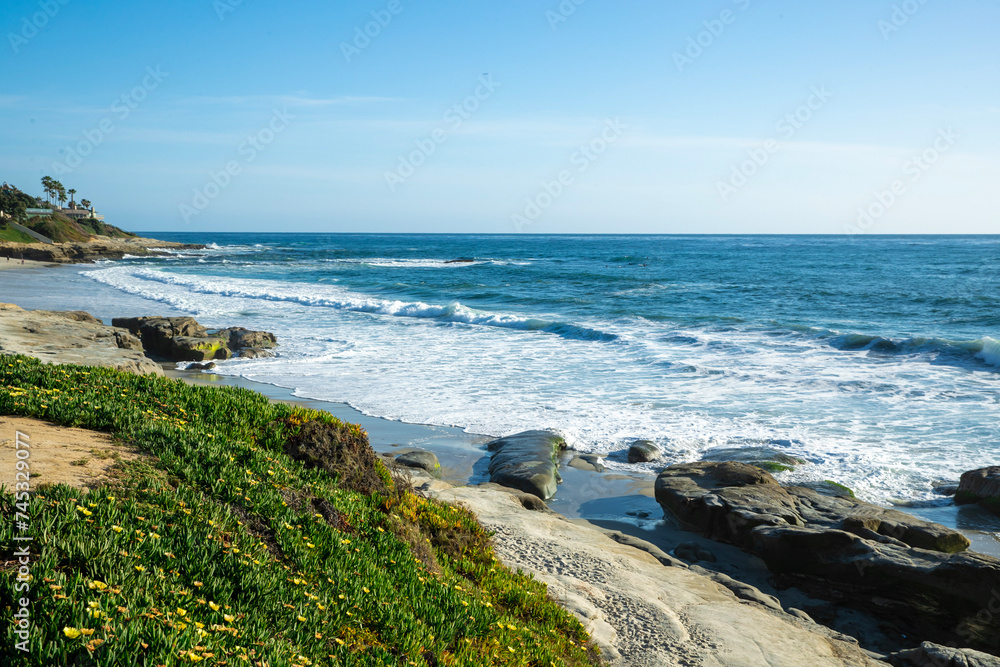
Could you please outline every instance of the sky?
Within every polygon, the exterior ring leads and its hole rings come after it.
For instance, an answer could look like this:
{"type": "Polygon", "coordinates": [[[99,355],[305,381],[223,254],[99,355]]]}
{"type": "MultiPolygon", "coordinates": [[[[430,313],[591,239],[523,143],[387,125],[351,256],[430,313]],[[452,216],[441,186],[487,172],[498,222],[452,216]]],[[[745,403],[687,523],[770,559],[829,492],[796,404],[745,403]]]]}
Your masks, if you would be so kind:
{"type": "Polygon", "coordinates": [[[754,233],[863,234],[1000,233],[1000,39],[1000,6],[992,0],[844,0],[822,3],[791,1],[515,0],[507,2],[385,0],[344,2],[237,0],[3,0],[0,11],[0,179],[41,195],[40,177],[50,175],[92,202],[107,221],[133,231],[442,232],[479,233],[754,233]]]}

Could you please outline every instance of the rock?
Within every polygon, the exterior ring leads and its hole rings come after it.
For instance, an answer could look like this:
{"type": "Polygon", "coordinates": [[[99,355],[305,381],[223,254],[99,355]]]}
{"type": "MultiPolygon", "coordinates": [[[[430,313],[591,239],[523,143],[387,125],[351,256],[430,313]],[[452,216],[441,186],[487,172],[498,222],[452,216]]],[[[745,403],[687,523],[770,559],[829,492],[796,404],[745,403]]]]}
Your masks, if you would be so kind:
{"type": "Polygon", "coordinates": [[[47,311],[54,315],[61,316],[74,321],[83,322],[94,324],[103,325],[102,320],[84,311],[47,311]]]}
{"type": "Polygon", "coordinates": [[[849,498],[856,498],[852,489],[831,480],[826,480],[822,481],[801,482],[800,486],[813,490],[822,495],[834,497],[849,498]]]}
{"type": "Polygon", "coordinates": [[[994,466],[967,472],[963,474],[955,494],[955,503],[962,504],[977,502],[985,508],[1000,515],[1000,466],[994,466]]]}
{"type": "Polygon", "coordinates": [[[16,308],[0,308],[0,354],[22,354],[35,357],[46,363],[110,367],[138,374],[163,374],[161,367],[146,357],[139,341],[124,330],[106,326],[96,318],[45,311],[26,311],[16,308]]]}
{"type": "Polygon", "coordinates": [[[446,264],[467,263],[471,263],[475,261],[473,258],[459,258],[457,259],[449,260],[444,263],[446,264]]]}
{"type": "Polygon", "coordinates": [[[202,361],[214,359],[227,359],[231,357],[232,353],[226,345],[226,340],[219,338],[215,338],[184,336],[176,336],[170,339],[166,347],[166,356],[173,361],[202,361]]]}
{"type": "Polygon", "coordinates": [[[424,450],[414,450],[399,455],[395,457],[395,462],[405,467],[422,469],[432,474],[437,474],[440,468],[440,464],[435,454],[424,450]]]}
{"type": "Polygon", "coordinates": [[[184,370],[192,371],[195,370],[209,370],[213,369],[217,366],[215,362],[211,362],[201,363],[195,362],[189,364],[184,370]]]}
{"type": "Polygon", "coordinates": [[[951,648],[928,642],[924,642],[915,648],[901,651],[891,654],[888,659],[889,663],[896,667],[1000,667],[1000,658],[992,655],[971,650],[951,648]]]}
{"type": "Polygon", "coordinates": [[[144,351],[142,343],[140,339],[124,330],[116,330],[114,334],[118,348],[131,350],[144,351]]]}
{"type": "Polygon", "coordinates": [[[934,493],[939,495],[946,496],[954,496],[959,488],[959,484],[943,484],[936,486],[932,489],[934,493]]]}
{"type": "Polygon", "coordinates": [[[172,339],[179,337],[206,338],[207,330],[192,317],[135,317],[133,318],[114,318],[112,322],[113,326],[128,329],[131,334],[139,336],[147,353],[174,361],[197,361],[202,359],[196,358],[178,358],[174,356],[176,347],[172,339]]]}
{"type": "Polygon", "coordinates": [[[592,454],[581,454],[573,457],[568,464],[577,469],[601,473],[605,471],[605,467],[603,464],[603,458],[598,455],[592,454]]]}
{"type": "Polygon", "coordinates": [[[267,349],[257,348],[243,348],[238,351],[238,356],[241,358],[255,359],[256,358],[268,358],[276,356],[273,351],[267,349]]]}
{"type": "Polygon", "coordinates": [[[746,588],[737,593],[711,576],[698,573],[697,566],[686,567],[650,545],[646,548],[631,539],[624,540],[553,513],[526,512],[513,500],[483,485],[458,487],[437,495],[440,500],[461,504],[475,512],[481,524],[496,535],[493,542],[496,555],[506,566],[520,570],[546,584],[550,595],[577,616],[599,648],[609,667],[666,665],[711,665],[717,667],[886,667],[867,656],[856,643],[813,623],[807,624],[766,604],[766,597],[749,604],[743,596],[757,597],[746,588]],[[672,566],[664,567],[663,558],[672,566]]]}
{"type": "Polygon", "coordinates": [[[659,459],[662,453],[655,443],[649,440],[636,440],[630,447],[627,454],[628,462],[632,463],[651,462],[659,459]]]}
{"type": "Polygon", "coordinates": [[[122,259],[125,255],[140,256],[161,256],[169,254],[158,249],[204,249],[204,245],[177,243],[137,237],[116,239],[99,237],[97,241],[83,242],[57,243],[52,245],[33,243],[29,244],[0,242],[0,246],[3,250],[2,254],[13,257],[22,257],[28,260],[55,263],[87,263],[103,259],[122,259]]]}
{"type": "Polygon", "coordinates": [[[826,496],[802,487],[781,487],[767,472],[745,463],[699,463],[670,466],[657,477],[655,499],[684,525],[717,540],[741,546],[762,558],[786,585],[794,585],[814,595],[868,611],[902,629],[903,634],[949,643],[957,642],[977,648],[991,648],[1000,636],[1000,560],[976,553],[955,553],[968,547],[969,541],[957,531],[851,498],[826,496]],[[992,605],[999,611],[985,618],[981,612],[992,605]]]}
{"type": "Polygon", "coordinates": [[[747,463],[763,469],[773,473],[789,471],[796,466],[808,463],[804,460],[791,456],[771,447],[752,446],[740,448],[726,448],[711,450],[703,456],[703,460],[708,461],[723,462],[727,461],[747,463]]]}
{"type": "Polygon", "coordinates": [[[240,327],[235,327],[222,330],[212,335],[228,340],[229,347],[233,350],[241,350],[244,348],[266,349],[275,347],[277,344],[276,336],[272,333],[263,331],[255,331],[240,327]]]}
{"type": "Polygon", "coordinates": [[[674,554],[679,558],[685,561],[693,563],[701,561],[710,562],[717,562],[716,556],[711,551],[692,541],[679,544],[674,550],[674,554]]]}
{"type": "Polygon", "coordinates": [[[489,467],[490,481],[505,486],[512,487],[546,500],[554,495],[561,480],[556,459],[557,453],[566,447],[565,441],[561,436],[549,431],[534,430],[520,433],[495,440],[487,444],[487,450],[493,452],[489,467]]]}

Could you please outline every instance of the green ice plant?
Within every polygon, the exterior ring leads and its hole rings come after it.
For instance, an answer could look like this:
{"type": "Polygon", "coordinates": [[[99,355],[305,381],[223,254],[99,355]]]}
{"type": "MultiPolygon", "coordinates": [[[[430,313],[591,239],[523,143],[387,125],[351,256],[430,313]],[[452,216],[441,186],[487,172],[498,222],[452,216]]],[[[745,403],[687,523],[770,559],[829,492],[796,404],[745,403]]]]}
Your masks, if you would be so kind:
{"type": "MultiPolygon", "coordinates": [[[[580,623],[550,600],[542,583],[503,567],[494,557],[488,535],[468,511],[417,495],[375,460],[377,490],[351,488],[351,475],[310,467],[286,454],[286,443],[310,423],[323,423],[336,440],[359,450],[368,447],[365,431],[322,412],[270,402],[264,395],[244,389],[199,387],[173,380],[100,368],[44,365],[30,357],[0,356],[0,414],[28,417],[111,434],[122,447],[140,450],[145,456],[116,462],[109,481],[88,491],[36,481],[26,511],[35,538],[30,587],[32,629],[28,653],[18,650],[13,622],[0,629],[0,663],[35,665],[288,665],[594,665],[600,661],[580,623]]],[[[0,491],[0,610],[9,620],[22,593],[15,591],[15,513],[23,509],[10,488],[0,491]]]]}

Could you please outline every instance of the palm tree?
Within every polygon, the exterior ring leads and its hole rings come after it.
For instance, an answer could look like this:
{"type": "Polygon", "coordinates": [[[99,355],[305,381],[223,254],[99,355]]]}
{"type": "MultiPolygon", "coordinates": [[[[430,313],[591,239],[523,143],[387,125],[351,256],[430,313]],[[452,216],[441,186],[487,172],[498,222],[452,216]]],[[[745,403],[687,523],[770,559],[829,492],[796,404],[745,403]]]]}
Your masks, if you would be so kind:
{"type": "Polygon", "coordinates": [[[67,199],[66,191],[61,183],[58,183],[57,198],[61,206],[67,199]]]}
{"type": "Polygon", "coordinates": [[[91,207],[91,203],[90,201],[86,199],[82,199],[81,202],[82,207],[86,209],[90,209],[91,207]]]}
{"type": "Polygon", "coordinates": [[[75,209],[76,208],[76,204],[74,200],[74,195],[76,194],[77,190],[73,189],[69,189],[68,192],[70,199],[70,203],[71,207],[75,209]]]}
{"type": "Polygon", "coordinates": [[[43,187],[44,194],[46,195],[47,200],[50,199],[53,191],[53,179],[48,176],[43,176],[41,180],[43,187]]]}

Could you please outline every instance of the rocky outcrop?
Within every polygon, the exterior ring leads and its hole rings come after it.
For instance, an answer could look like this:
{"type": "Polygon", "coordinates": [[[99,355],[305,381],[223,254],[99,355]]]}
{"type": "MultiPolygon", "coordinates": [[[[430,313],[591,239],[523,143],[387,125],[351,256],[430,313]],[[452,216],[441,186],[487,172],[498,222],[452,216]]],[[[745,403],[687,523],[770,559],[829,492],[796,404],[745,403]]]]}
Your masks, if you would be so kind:
{"type": "Polygon", "coordinates": [[[855,641],[782,610],[778,602],[758,590],[722,575],[686,566],[654,546],[618,533],[605,534],[550,512],[526,511],[517,498],[482,485],[439,490],[433,494],[443,501],[461,504],[473,510],[484,527],[495,534],[494,547],[497,557],[507,565],[530,574],[546,584],[550,595],[578,618],[602,652],[602,658],[609,667],[650,667],[668,665],[712,665],[718,667],[871,667],[884,664],[868,656],[855,641]]]}
{"type": "Polygon", "coordinates": [[[124,330],[104,325],[101,321],[83,312],[26,311],[10,304],[0,304],[0,354],[21,354],[35,357],[47,363],[112,367],[138,374],[163,374],[160,366],[146,357],[139,340],[124,330]]]}
{"type": "Polygon", "coordinates": [[[802,487],[782,487],[767,472],[745,463],[699,463],[670,466],[658,476],[655,492],[659,504],[682,524],[717,540],[739,545],[763,559],[780,580],[813,594],[871,612],[902,634],[991,651],[1000,650],[1000,560],[977,554],[960,552],[969,546],[968,540],[954,530],[847,497],[827,496],[802,487]]]}
{"type": "Polygon", "coordinates": [[[134,317],[130,318],[115,318],[112,325],[125,328],[140,338],[146,350],[150,355],[171,361],[188,361],[199,362],[228,359],[237,354],[250,357],[271,356],[270,350],[262,349],[277,346],[277,340],[273,333],[237,328],[226,329],[212,333],[191,317],[134,317]]]}
{"type": "Polygon", "coordinates": [[[94,241],[86,242],[48,244],[0,243],[0,255],[14,258],[54,263],[89,263],[99,260],[112,260],[123,259],[126,255],[137,256],[157,256],[170,254],[157,249],[205,249],[204,245],[176,243],[138,237],[126,239],[113,239],[106,237],[95,237],[94,241]]]}
{"type": "Polygon", "coordinates": [[[532,494],[543,500],[548,500],[556,493],[557,485],[562,481],[558,471],[557,453],[566,448],[565,440],[557,434],[550,431],[533,430],[498,439],[488,443],[487,448],[492,454],[489,467],[490,482],[513,488],[532,494]]]}
{"type": "Polygon", "coordinates": [[[627,453],[627,459],[629,463],[651,462],[659,459],[662,453],[655,443],[649,440],[636,440],[630,447],[627,453]]]}
{"type": "Polygon", "coordinates": [[[955,502],[959,504],[971,503],[975,502],[1000,515],[1000,466],[994,466],[967,472],[962,475],[959,485],[955,493],[955,502]]]}
{"type": "Polygon", "coordinates": [[[1000,658],[981,652],[964,649],[956,649],[924,641],[919,647],[897,652],[889,656],[888,662],[895,667],[1000,667],[1000,658]]]}

